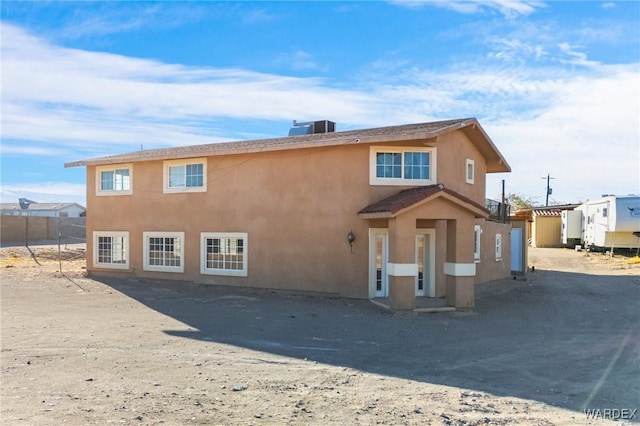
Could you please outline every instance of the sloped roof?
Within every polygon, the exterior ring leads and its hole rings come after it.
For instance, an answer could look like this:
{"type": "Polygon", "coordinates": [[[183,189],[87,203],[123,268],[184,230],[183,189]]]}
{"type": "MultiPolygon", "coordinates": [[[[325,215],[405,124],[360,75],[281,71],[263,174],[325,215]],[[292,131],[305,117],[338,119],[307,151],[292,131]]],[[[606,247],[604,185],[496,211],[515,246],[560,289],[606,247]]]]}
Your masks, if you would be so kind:
{"type": "Polygon", "coordinates": [[[415,207],[419,204],[441,197],[460,205],[471,211],[479,217],[488,217],[489,212],[485,207],[466,197],[454,191],[444,187],[442,184],[423,186],[403,190],[398,193],[370,205],[357,212],[359,216],[366,219],[395,217],[405,211],[415,207]]]}
{"type": "Polygon", "coordinates": [[[514,212],[512,216],[519,217],[523,217],[525,218],[535,216],[543,216],[548,217],[561,216],[561,212],[564,210],[573,210],[580,204],[565,204],[563,205],[559,205],[540,207],[535,207],[524,209],[519,209],[514,212]]]}
{"type": "MultiPolygon", "coordinates": [[[[25,210],[34,211],[45,211],[62,210],[74,206],[76,206],[84,210],[84,207],[76,203],[30,203],[25,210]]],[[[16,210],[18,211],[23,210],[19,203],[0,203],[0,210],[16,210]]]]}
{"type": "Polygon", "coordinates": [[[388,142],[432,139],[441,134],[460,129],[464,131],[486,159],[487,172],[509,172],[511,168],[475,118],[464,118],[451,120],[365,129],[254,140],[218,143],[138,151],[134,152],[66,163],[65,167],[89,166],[158,160],[179,159],[260,152],[354,144],[368,144],[388,142]]]}

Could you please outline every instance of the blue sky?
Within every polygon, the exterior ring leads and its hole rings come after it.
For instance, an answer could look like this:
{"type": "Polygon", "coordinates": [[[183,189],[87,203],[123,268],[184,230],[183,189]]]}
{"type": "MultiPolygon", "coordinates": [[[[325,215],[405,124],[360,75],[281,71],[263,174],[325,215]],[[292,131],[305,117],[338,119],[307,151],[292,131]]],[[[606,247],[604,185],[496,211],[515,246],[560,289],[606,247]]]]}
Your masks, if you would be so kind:
{"type": "Polygon", "coordinates": [[[342,130],[476,116],[512,167],[513,173],[490,175],[486,196],[499,198],[501,180],[505,178],[507,192],[520,193],[543,204],[547,173],[552,174],[553,202],[578,202],[608,194],[640,193],[640,2],[559,2],[494,0],[469,2],[422,1],[348,2],[3,2],[1,6],[2,84],[1,108],[1,201],[14,202],[22,195],[37,201],[85,201],[85,168],[63,168],[65,162],[144,149],[215,142],[285,136],[293,120],[331,119],[342,130]]]}

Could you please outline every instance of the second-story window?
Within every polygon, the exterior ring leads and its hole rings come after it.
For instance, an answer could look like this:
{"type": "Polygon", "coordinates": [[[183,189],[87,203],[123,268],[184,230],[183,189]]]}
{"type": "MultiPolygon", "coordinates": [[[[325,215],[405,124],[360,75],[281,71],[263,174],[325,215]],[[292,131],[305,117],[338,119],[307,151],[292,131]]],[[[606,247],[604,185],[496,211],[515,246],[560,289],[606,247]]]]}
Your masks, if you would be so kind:
{"type": "Polygon", "coordinates": [[[475,180],[475,165],[474,160],[470,159],[466,159],[465,164],[465,182],[471,184],[473,184],[475,180]]]}
{"type": "Polygon", "coordinates": [[[375,185],[423,185],[435,183],[435,148],[429,148],[371,147],[370,156],[370,184],[375,185]]]}
{"type": "Polygon", "coordinates": [[[206,191],[206,177],[207,173],[206,166],[206,159],[189,159],[187,160],[179,160],[165,161],[164,166],[164,192],[202,192],[206,191]]]}
{"type": "Polygon", "coordinates": [[[132,164],[121,164],[117,165],[100,166],[96,168],[96,193],[98,196],[109,195],[128,195],[132,193],[132,164]]]}

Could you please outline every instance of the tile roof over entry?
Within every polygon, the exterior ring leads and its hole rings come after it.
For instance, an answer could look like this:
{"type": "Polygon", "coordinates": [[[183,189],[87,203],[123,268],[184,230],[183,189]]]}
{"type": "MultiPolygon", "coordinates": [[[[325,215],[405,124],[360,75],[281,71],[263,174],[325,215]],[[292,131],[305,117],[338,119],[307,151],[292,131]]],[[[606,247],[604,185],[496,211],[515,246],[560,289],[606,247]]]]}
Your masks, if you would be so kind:
{"type": "Polygon", "coordinates": [[[253,153],[271,151],[322,147],[352,144],[365,144],[435,139],[438,135],[461,129],[484,156],[487,164],[487,172],[507,172],[511,170],[506,161],[475,118],[464,118],[451,120],[365,129],[334,132],[245,141],[227,142],[159,149],[143,150],[129,153],[65,163],[65,167],[89,166],[158,160],[181,159],[223,155],[253,153]]]}
{"type": "Polygon", "coordinates": [[[415,207],[419,204],[436,198],[443,197],[472,211],[479,217],[488,217],[489,212],[485,207],[454,191],[446,188],[441,184],[405,189],[396,194],[368,206],[358,212],[359,216],[365,219],[394,217],[409,209],[415,207]]]}

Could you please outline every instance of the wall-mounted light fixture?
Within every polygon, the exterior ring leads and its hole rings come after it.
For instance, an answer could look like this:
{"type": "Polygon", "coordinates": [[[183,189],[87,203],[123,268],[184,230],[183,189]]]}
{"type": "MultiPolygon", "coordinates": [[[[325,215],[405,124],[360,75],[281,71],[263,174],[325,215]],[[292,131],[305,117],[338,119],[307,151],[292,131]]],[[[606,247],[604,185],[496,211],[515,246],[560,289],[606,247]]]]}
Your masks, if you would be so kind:
{"type": "Polygon", "coordinates": [[[352,231],[348,231],[350,232],[347,235],[347,239],[350,245],[351,251],[353,254],[353,242],[354,242],[356,238],[354,233],[352,231]]]}

